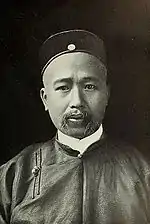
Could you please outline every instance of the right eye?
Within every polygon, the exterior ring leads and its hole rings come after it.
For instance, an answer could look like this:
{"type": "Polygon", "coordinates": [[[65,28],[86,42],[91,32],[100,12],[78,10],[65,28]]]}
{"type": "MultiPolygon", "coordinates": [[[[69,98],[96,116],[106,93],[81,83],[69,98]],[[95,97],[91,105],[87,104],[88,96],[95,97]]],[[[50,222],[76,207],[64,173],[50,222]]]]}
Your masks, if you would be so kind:
{"type": "Polygon", "coordinates": [[[65,85],[61,86],[60,86],[55,89],[57,91],[67,92],[69,90],[69,86],[65,85]]]}

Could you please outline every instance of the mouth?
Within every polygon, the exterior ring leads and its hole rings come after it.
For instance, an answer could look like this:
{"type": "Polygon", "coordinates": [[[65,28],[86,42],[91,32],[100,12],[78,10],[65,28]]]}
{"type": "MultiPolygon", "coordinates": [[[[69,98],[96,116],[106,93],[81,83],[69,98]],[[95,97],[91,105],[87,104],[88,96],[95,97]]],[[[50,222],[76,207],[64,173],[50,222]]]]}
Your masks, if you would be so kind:
{"type": "Polygon", "coordinates": [[[84,120],[85,119],[81,119],[77,118],[79,119],[74,118],[70,118],[69,121],[73,123],[78,123],[78,124],[83,122],[84,120]]]}
{"type": "Polygon", "coordinates": [[[73,114],[68,118],[71,119],[84,119],[84,115],[82,114],[73,114]]]}
{"type": "Polygon", "coordinates": [[[64,124],[65,122],[67,126],[68,125],[71,129],[71,127],[74,128],[81,128],[85,127],[86,124],[88,120],[88,113],[84,111],[83,111],[75,110],[77,111],[72,111],[66,115],[64,119],[64,124]]]}
{"type": "Polygon", "coordinates": [[[85,117],[84,114],[80,113],[81,114],[73,114],[67,118],[71,121],[83,121],[85,117]]]}

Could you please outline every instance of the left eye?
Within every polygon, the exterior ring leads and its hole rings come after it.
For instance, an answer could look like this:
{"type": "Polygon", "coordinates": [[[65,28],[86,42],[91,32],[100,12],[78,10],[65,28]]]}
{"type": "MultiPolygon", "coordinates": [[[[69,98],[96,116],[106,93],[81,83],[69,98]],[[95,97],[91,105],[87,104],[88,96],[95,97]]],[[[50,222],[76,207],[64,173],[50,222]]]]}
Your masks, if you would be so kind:
{"type": "Polygon", "coordinates": [[[91,84],[87,84],[86,86],[85,84],[85,89],[90,90],[95,90],[96,89],[96,85],[91,84]]]}

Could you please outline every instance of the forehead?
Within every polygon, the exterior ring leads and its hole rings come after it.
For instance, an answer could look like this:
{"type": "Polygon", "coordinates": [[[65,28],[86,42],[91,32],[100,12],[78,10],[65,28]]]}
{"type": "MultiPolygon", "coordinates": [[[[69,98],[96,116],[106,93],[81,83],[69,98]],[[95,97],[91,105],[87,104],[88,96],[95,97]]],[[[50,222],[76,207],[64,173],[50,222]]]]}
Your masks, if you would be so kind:
{"type": "Polygon", "coordinates": [[[72,52],[74,53],[70,53],[62,55],[53,60],[48,66],[45,71],[43,75],[43,81],[54,81],[58,79],[69,78],[79,78],[81,79],[87,77],[96,77],[100,78],[102,76],[106,75],[106,70],[105,66],[101,63],[99,59],[94,56],[87,53],[81,52],[72,52]]]}

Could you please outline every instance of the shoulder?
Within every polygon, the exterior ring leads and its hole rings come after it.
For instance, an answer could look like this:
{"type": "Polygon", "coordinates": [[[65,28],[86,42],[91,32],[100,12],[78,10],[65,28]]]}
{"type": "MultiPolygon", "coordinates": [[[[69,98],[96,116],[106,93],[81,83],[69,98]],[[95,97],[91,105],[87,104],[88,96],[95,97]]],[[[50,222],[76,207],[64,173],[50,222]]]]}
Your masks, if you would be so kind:
{"type": "Polygon", "coordinates": [[[100,140],[97,144],[98,151],[97,152],[101,158],[103,157],[110,160],[118,162],[121,162],[126,163],[124,162],[130,163],[128,162],[134,163],[139,165],[142,164],[146,166],[146,165],[150,167],[150,154],[148,157],[148,154],[144,153],[144,150],[139,149],[130,143],[121,139],[120,139],[105,135],[103,140],[100,140]]]}
{"type": "Polygon", "coordinates": [[[49,153],[52,157],[53,151],[53,139],[43,143],[39,143],[33,144],[29,146],[24,149],[17,155],[13,158],[0,167],[0,219],[8,220],[10,216],[11,209],[17,204],[19,199],[24,196],[28,188],[33,177],[32,170],[37,165],[35,164],[40,162],[39,152],[42,152],[43,158],[43,159],[47,157],[47,153],[49,153]]]}
{"type": "Polygon", "coordinates": [[[137,156],[141,156],[141,157],[145,155],[137,148],[137,147],[130,143],[126,141],[116,138],[110,137],[111,136],[106,136],[104,143],[105,144],[105,148],[107,148],[114,152],[115,153],[121,154],[124,155],[128,155],[128,154],[137,156]]]}
{"type": "Polygon", "coordinates": [[[34,166],[35,164],[36,166],[36,159],[38,159],[40,151],[42,151],[43,159],[47,157],[47,153],[49,153],[52,157],[53,152],[54,138],[51,139],[51,140],[44,142],[39,143],[35,143],[25,148],[18,154],[0,167],[0,177],[2,178],[8,171],[12,174],[17,172],[19,170],[17,169],[22,170],[22,168],[25,168],[27,171],[27,167],[29,168],[34,166]]]}
{"type": "Polygon", "coordinates": [[[106,139],[105,144],[105,150],[107,147],[107,153],[109,150],[109,154],[113,161],[120,164],[121,165],[127,165],[133,167],[140,172],[143,172],[150,175],[150,153],[146,153],[144,150],[138,149],[139,148],[133,145],[128,142],[119,139],[111,138],[110,137],[106,139]]]}

